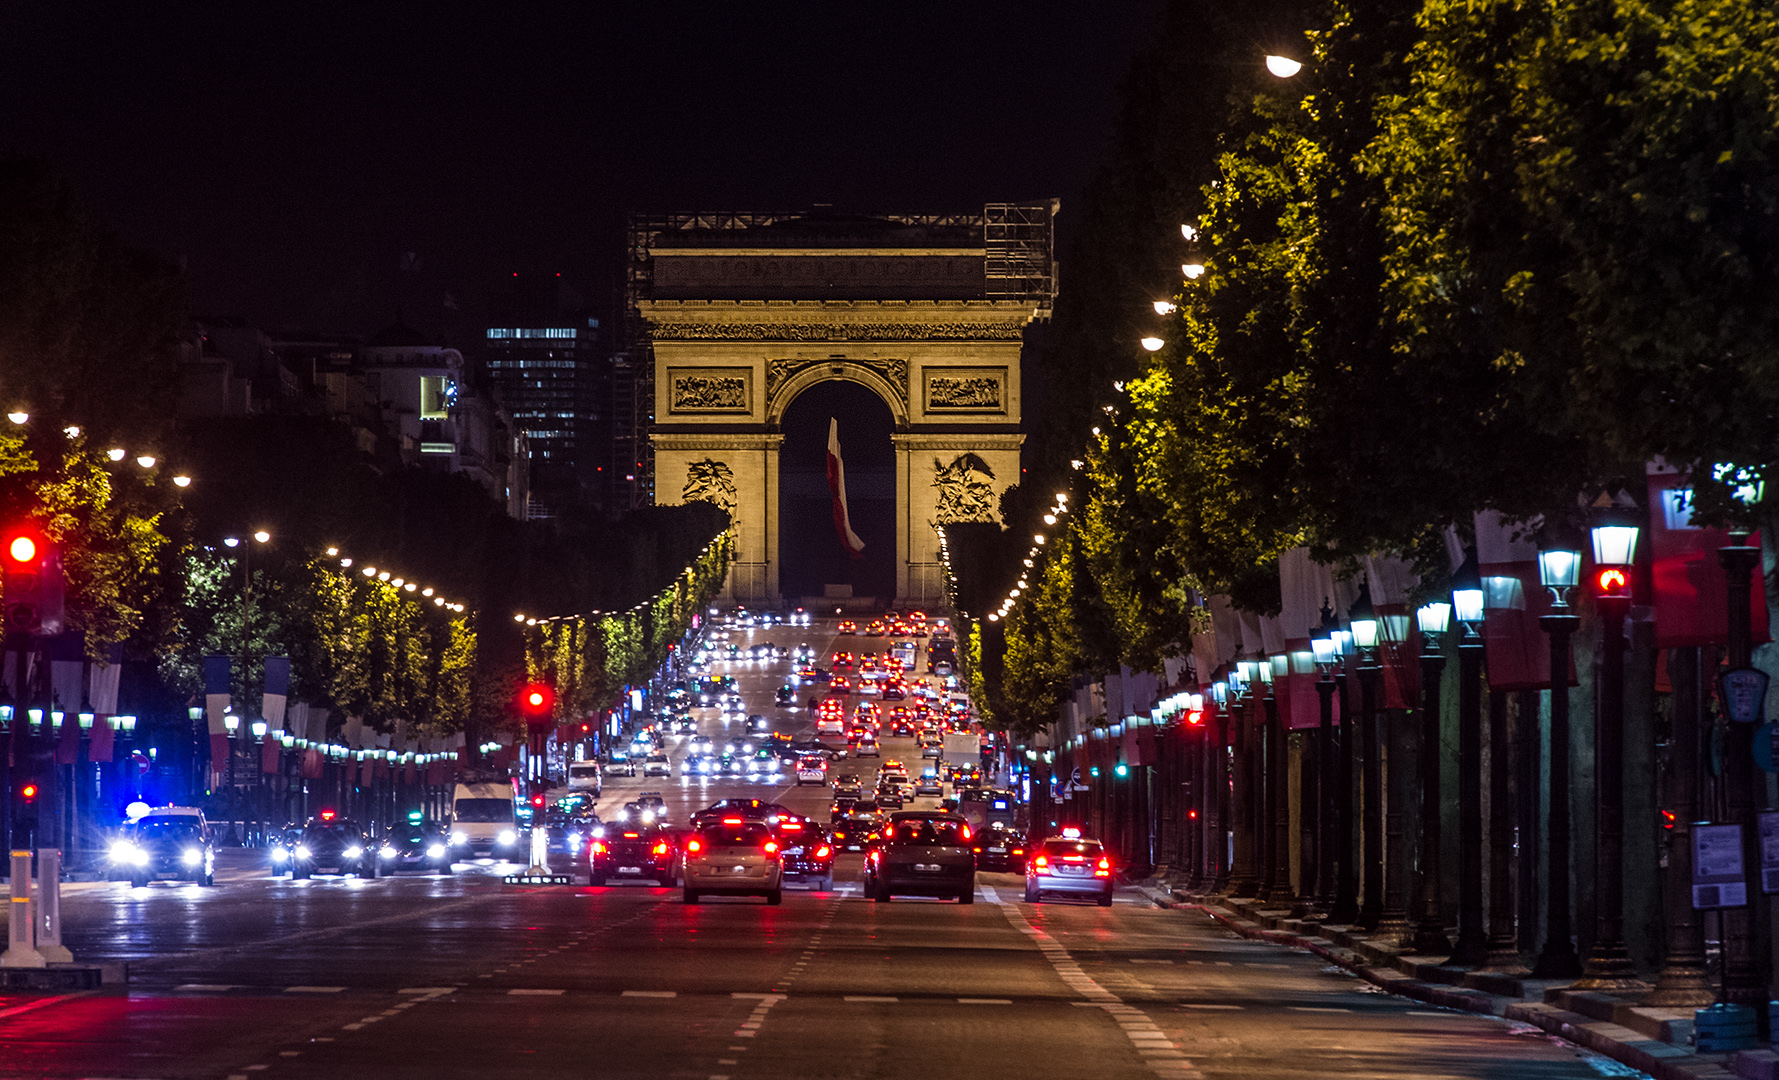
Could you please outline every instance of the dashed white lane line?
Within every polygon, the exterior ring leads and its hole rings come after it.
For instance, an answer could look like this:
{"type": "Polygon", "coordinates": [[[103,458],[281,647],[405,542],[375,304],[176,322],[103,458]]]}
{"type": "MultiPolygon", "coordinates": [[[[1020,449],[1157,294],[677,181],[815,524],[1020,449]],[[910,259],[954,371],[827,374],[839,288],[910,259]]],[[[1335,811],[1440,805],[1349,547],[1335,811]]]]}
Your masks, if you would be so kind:
{"type": "Polygon", "coordinates": [[[559,996],[565,994],[566,990],[560,989],[511,989],[506,993],[510,996],[559,996]]]}
{"type": "Polygon", "coordinates": [[[1347,1013],[1352,1010],[1342,1007],[1287,1006],[1287,1011],[1293,1011],[1311,1013],[1347,1013]]]}
{"type": "Polygon", "coordinates": [[[893,996],[847,995],[842,1000],[851,1003],[897,1003],[900,998],[893,996]]]}
{"type": "Polygon", "coordinates": [[[622,992],[621,996],[637,998],[676,998],[677,992],[672,991],[649,991],[627,990],[622,992]]]}
{"type": "Polygon", "coordinates": [[[1065,983],[1088,1000],[1074,1004],[1102,1008],[1118,1022],[1135,1051],[1149,1068],[1160,1076],[1175,1076],[1197,1078],[1202,1076],[1173,1041],[1166,1036],[1141,1009],[1125,1003],[1085,973],[1066,949],[1045,931],[1033,925],[1015,904],[1002,901],[989,890],[985,890],[1015,929],[1029,936],[1065,983]]]}
{"type": "Polygon", "coordinates": [[[1236,1011],[1243,1010],[1243,1006],[1231,1004],[1187,1003],[1180,1003],[1178,1007],[1188,1009],[1230,1011],[1236,1011]]]}
{"type": "Polygon", "coordinates": [[[225,992],[248,988],[242,985],[226,984],[184,984],[174,987],[175,992],[225,992]]]}
{"type": "Polygon", "coordinates": [[[291,986],[284,989],[284,993],[301,994],[327,994],[342,993],[346,988],[335,986],[291,986]]]}
{"type": "Polygon", "coordinates": [[[978,998],[957,998],[959,1004],[1000,1005],[1012,1005],[1012,999],[978,998]]]}

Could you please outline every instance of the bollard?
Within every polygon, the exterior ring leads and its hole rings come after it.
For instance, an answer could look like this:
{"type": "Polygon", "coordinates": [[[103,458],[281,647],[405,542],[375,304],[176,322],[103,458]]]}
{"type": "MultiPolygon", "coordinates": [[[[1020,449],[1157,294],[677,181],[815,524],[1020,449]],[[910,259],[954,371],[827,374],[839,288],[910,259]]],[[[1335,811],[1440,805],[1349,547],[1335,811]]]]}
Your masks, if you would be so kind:
{"type": "Polygon", "coordinates": [[[37,930],[37,951],[47,963],[73,963],[73,956],[61,942],[59,896],[61,851],[57,849],[39,849],[36,914],[37,930]]]}
{"type": "Polygon", "coordinates": [[[546,826],[534,824],[530,830],[530,854],[531,864],[526,871],[526,876],[549,876],[551,872],[548,862],[548,835],[546,826]]]}
{"type": "Polygon", "coordinates": [[[0,967],[15,968],[42,968],[46,966],[45,958],[34,947],[31,896],[31,857],[29,851],[11,851],[11,869],[9,906],[9,947],[0,957],[0,967]]]}
{"type": "Polygon", "coordinates": [[[1753,1010],[1745,1006],[1718,1003],[1695,1011],[1695,1038],[1696,1050],[1701,1053],[1723,1053],[1754,1048],[1756,1041],[1756,1018],[1753,1010]]]}

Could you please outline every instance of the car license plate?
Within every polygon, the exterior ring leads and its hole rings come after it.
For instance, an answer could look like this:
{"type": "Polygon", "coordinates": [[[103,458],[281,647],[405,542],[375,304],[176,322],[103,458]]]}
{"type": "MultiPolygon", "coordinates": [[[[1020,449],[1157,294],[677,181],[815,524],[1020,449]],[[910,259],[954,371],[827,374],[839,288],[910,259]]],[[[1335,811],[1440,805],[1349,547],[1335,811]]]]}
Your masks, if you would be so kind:
{"type": "Polygon", "coordinates": [[[990,853],[1005,853],[1007,849],[1004,847],[994,847],[992,846],[987,849],[990,853]]]}
{"type": "Polygon", "coordinates": [[[618,872],[621,874],[640,874],[642,868],[638,867],[628,866],[618,867],[618,872]]]}
{"type": "Polygon", "coordinates": [[[784,855],[803,855],[803,848],[799,847],[794,847],[785,849],[784,855]]]}
{"type": "Polygon", "coordinates": [[[940,872],[944,867],[940,864],[915,864],[915,869],[920,872],[940,872]]]}

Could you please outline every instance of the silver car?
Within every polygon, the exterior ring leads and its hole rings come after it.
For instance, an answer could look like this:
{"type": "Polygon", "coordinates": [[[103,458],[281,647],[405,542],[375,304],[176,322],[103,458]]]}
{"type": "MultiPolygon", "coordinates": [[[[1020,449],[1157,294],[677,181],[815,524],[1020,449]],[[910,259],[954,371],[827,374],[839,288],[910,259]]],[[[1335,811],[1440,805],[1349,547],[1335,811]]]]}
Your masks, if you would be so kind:
{"type": "Polygon", "coordinates": [[[1029,903],[1040,903],[1044,894],[1061,894],[1093,899],[1101,906],[1112,906],[1114,887],[1112,862],[1099,840],[1081,838],[1077,829],[1066,829],[1064,835],[1047,838],[1028,856],[1026,867],[1025,900],[1029,903]]]}
{"type": "Polygon", "coordinates": [[[702,825],[686,844],[683,863],[683,896],[686,904],[697,904],[703,895],[760,895],[771,905],[780,904],[782,899],[783,866],[779,842],[765,823],[737,816],[702,825]]]}

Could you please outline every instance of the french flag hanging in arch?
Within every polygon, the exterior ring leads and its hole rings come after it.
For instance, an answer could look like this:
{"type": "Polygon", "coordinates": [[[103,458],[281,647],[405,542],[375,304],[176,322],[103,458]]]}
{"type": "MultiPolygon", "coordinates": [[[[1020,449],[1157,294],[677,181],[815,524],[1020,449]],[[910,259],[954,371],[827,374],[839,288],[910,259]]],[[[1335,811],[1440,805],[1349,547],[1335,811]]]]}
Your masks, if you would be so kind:
{"type": "Polygon", "coordinates": [[[851,528],[846,495],[844,469],[837,429],[837,418],[831,417],[827,451],[826,467],[828,484],[833,497],[833,518],[837,533],[850,558],[857,560],[862,558],[864,543],[851,528]]]}

